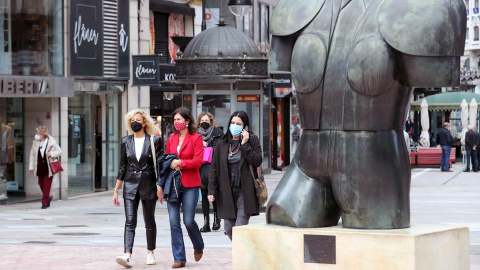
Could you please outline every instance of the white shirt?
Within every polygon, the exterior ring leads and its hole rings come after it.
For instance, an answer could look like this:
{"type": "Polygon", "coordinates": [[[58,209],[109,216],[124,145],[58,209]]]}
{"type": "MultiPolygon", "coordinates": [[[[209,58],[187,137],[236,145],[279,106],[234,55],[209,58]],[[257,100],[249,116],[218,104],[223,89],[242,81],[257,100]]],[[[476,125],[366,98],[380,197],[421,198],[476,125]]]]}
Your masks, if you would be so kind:
{"type": "Polygon", "coordinates": [[[45,152],[48,141],[48,138],[46,139],[42,142],[41,140],[40,145],[40,153],[43,159],[45,152]]]}
{"type": "Polygon", "coordinates": [[[142,151],[145,139],[145,137],[137,138],[134,137],[135,145],[135,149],[137,161],[138,159],[138,162],[141,156],[142,151]]]}
{"type": "Polygon", "coordinates": [[[181,147],[181,146],[177,146],[177,153],[178,155],[181,147]]]}

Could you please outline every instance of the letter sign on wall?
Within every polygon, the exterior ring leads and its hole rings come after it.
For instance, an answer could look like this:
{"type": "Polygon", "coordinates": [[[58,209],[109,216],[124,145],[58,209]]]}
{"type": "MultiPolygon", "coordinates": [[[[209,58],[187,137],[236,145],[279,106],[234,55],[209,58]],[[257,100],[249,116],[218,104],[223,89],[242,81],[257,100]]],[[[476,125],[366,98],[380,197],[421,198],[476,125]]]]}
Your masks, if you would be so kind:
{"type": "Polygon", "coordinates": [[[138,55],[136,56],[132,56],[133,68],[133,81],[132,85],[137,86],[158,86],[160,81],[159,60],[159,56],[155,55],[138,55]]]}
{"type": "Polygon", "coordinates": [[[71,76],[103,76],[103,22],[102,1],[94,0],[71,0],[70,15],[70,39],[69,37],[71,59],[70,72],[71,76]]]}

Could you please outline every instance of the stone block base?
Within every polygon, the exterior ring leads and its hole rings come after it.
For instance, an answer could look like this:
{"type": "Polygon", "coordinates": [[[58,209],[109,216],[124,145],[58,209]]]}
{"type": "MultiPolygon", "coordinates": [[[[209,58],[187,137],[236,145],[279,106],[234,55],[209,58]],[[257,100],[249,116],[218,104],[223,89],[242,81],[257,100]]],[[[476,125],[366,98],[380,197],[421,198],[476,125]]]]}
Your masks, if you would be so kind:
{"type": "Polygon", "coordinates": [[[392,230],[369,230],[347,229],[340,226],[313,229],[295,228],[263,224],[253,224],[253,225],[234,227],[233,232],[233,269],[237,270],[244,269],[289,269],[354,270],[444,270],[466,270],[470,268],[469,245],[469,231],[467,227],[439,224],[425,224],[413,225],[409,228],[392,230]]]}

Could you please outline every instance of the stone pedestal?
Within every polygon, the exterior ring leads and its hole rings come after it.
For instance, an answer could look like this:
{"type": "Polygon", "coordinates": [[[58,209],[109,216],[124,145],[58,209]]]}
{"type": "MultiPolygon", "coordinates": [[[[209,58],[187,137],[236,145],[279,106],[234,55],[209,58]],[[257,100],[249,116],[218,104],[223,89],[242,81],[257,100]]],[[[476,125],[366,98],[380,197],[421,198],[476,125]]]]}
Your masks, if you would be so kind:
{"type": "Polygon", "coordinates": [[[469,231],[467,227],[438,224],[425,224],[413,225],[408,229],[386,230],[369,230],[347,229],[339,226],[311,229],[302,229],[263,224],[255,224],[246,226],[234,227],[233,232],[233,269],[237,270],[244,269],[300,269],[371,270],[433,270],[470,269],[469,254],[469,231]]]}

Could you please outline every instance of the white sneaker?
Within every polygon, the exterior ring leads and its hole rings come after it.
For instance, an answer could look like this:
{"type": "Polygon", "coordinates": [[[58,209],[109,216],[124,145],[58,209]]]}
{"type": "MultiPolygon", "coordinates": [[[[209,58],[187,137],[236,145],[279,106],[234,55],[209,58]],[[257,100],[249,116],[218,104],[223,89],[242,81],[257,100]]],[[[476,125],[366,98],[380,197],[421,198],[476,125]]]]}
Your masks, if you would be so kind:
{"type": "Polygon", "coordinates": [[[127,268],[131,268],[132,267],[131,262],[131,257],[126,254],[121,255],[116,257],[116,262],[121,265],[127,268]]]}
{"type": "Polygon", "coordinates": [[[154,265],[156,264],[154,254],[149,252],[148,254],[147,252],[147,257],[146,264],[149,265],[154,265]]]}

